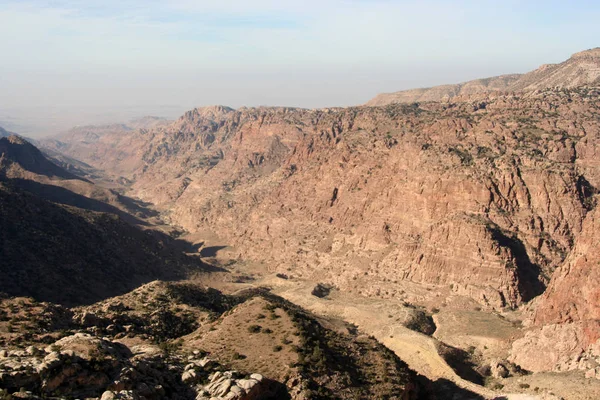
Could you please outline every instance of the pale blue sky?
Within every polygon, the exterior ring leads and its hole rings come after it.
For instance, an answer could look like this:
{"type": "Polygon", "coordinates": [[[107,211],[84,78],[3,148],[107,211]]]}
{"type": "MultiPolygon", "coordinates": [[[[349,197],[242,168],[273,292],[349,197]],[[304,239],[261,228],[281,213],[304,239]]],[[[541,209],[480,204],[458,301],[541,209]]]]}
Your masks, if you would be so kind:
{"type": "Polygon", "coordinates": [[[32,135],[46,134],[76,123],[112,121],[147,114],[159,114],[172,118],[192,107],[212,104],[241,105],[285,105],[307,107],[342,106],[363,103],[380,92],[457,82],[505,73],[528,71],[543,63],[560,62],[574,52],[600,45],[600,1],[500,1],[306,0],[302,1],[246,0],[211,1],[97,0],[0,0],[0,123],[25,130],[32,135]]]}

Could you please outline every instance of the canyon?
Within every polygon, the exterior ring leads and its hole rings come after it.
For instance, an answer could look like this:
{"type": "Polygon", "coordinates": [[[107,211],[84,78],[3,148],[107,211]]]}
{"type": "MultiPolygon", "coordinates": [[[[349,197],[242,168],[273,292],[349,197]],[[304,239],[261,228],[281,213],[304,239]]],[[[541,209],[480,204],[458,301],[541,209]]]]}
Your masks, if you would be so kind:
{"type": "MultiPolygon", "coordinates": [[[[364,106],[324,109],[199,107],[173,121],[151,118],[119,125],[79,127],[58,136],[35,141],[35,146],[16,136],[0,139],[0,169],[3,225],[36,239],[41,248],[29,248],[6,233],[2,245],[14,250],[8,264],[19,265],[18,254],[34,254],[25,277],[6,269],[0,290],[12,295],[60,303],[62,320],[77,337],[50,335],[60,347],[79,341],[109,350],[121,343],[131,350],[134,345],[181,343],[173,351],[175,375],[164,379],[173,394],[189,390],[178,386],[187,370],[200,374],[200,359],[193,349],[208,351],[228,376],[210,374],[211,384],[190,378],[197,396],[221,378],[244,386],[254,372],[285,385],[292,398],[329,398],[339,391],[346,398],[463,398],[592,399],[600,394],[599,304],[597,191],[600,186],[600,49],[576,53],[570,60],[521,75],[510,75],[457,85],[378,96],[364,106]],[[140,278],[105,293],[84,298],[80,292],[51,296],[22,284],[38,274],[68,287],[54,265],[40,262],[49,247],[61,255],[74,252],[67,243],[78,240],[60,229],[49,238],[40,233],[75,218],[93,226],[76,228],[90,235],[80,239],[115,259],[98,259],[126,277],[140,278]],[[163,316],[180,329],[173,337],[158,337],[163,316]],[[267,329],[277,341],[292,341],[276,351],[258,333],[267,329]],[[173,307],[171,316],[158,314],[151,304],[173,307]],[[342,358],[362,372],[335,369],[342,358]],[[94,343],[93,334],[109,335],[106,343],[94,343]],[[155,279],[185,281],[181,283],[147,283],[155,279]],[[275,369],[261,357],[263,353],[280,366],[275,369]],[[125,250],[103,236],[120,238],[125,250]],[[267,324],[267,310],[280,325],[267,324]],[[260,337],[250,348],[240,341],[260,337]],[[146,257],[126,257],[134,249],[146,257]],[[81,323],[84,312],[93,323],[81,323]],[[187,356],[196,367],[183,365],[187,356]],[[233,370],[249,372],[241,378],[233,370]],[[324,371],[336,371],[328,380],[324,371]],[[54,272],[42,275],[35,268],[54,272]]],[[[115,280],[115,271],[95,266],[94,282],[115,280]]],[[[110,385],[105,398],[116,398],[136,385],[110,385]]],[[[73,259],[88,267],[90,248],[82,248],[73,259]]],[[[139,367],[129,356],[120,355],[112,362],[139,367]]],[[[33,379],[31,387],[43,387],[45,372],[33,379]]],[[[9,297],[3,306],[21,315],[9,297]]],[[[3,343],[15,343],[11,331],[3,343]]],[[[14,351],[5,358],[26,357],[14,351]]],[[[158,388],[145,398],[161,396],[158,388]]],[[[46,349],[44,358],[57,350],[46,349]]]]}

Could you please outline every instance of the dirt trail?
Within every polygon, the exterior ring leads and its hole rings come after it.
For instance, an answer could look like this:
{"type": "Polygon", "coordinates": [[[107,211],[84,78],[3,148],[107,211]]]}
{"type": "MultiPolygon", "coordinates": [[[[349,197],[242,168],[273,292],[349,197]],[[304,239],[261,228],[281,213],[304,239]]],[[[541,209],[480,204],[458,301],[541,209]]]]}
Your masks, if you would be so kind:
{"type": "Polygon", "coordinates": [[[426,376],[431,380],[444,379],[454,382],[457,386],[475,393],[487,399],[501,398],[509,400],[525,399],[532,400],[542,398],[519,394],[501,394],[465,380],[458,376],[438,353],[436,347],[436,339],[409,329],[395,321],[401,320],[410,310],[400,303],[388,300],[382,300],[362,298],[358,299],[343,293],[335,292],[324,300],[310,294],[314,285],[308,282],[289,281],[268,277],[261,283],[272,287],[274,293],[319,315],[338,318],[357,325],[362,332],[372,335],[393,351],[414,370],[420,374],[426,376]]]}

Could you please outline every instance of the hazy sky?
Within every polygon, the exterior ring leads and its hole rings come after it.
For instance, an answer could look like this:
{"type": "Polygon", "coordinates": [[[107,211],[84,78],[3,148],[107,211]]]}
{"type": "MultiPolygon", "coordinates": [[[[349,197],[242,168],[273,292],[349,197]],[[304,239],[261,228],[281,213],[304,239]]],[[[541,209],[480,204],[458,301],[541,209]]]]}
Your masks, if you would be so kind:
{"type": "Polygon", "coordinates": [[[301,1],[271,0],[161,0],[0,0],[0,125],[34,136],[61,130],[75,124],[117,121],[150,114],[173,118],[195,106],[222,104],[238,107],[244,105],[283,105],[307,107],[360,105],[378,93],[466,80],[513,72],[525,72],[545,63],[560,62],[579,50],[600,46],[600,1],[503,1],[305,0],[301,1]]]}

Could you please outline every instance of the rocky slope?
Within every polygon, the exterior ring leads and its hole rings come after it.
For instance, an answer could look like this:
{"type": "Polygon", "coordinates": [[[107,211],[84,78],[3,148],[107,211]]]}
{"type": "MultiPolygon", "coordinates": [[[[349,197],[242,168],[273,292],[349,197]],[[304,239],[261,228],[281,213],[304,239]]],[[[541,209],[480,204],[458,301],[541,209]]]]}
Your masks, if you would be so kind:
{"type": "MultiPolygon", "coordinates": [[[[68,162],[69,158],[58,154],[53,161],[46,157],[39,149],[23,138],[16,136],[11,136],[4,138],[0,138],[0,181],[10,181],[13,186],[23,189],[49,201],[90,210],[118,214],[129,222],[143,224],[142,220],[156,214],[145,208],[142,204],[135,200],[122,195],[115,190],[104,187],[78,175],[84,171],[91,172],[92,168],[76,161],[68,162]],[[56,163],[69,166],[69,171],[56,163]]],[[[92,178],[94,174],[86,174],[92,178]]]]}
{"type": "Polygon", "coordinates": [[[114,172],[118,175],[122,175],[140,166],[141,155],[139,155],[140,148],[144,142],[144,135],[148,130],[162,126],[167,125],[170,121],[155,117],[147,117],[130,121],[125,124],[118,124],[95,126],[83,126],[74,128],[69,131],[50,138],[41,139],[38,144],[43,150],[55,153],[67,154],[76,160],[82,161],[101,170],[114,172]]]}
{"type": "Polygon", "coordinates": [[[426,88],[410,89],[397,92],[380,94],[366,103],[367,106],[381,106],[396,103],[406,103],[436,101],[446,101],[454,97],[464,95],[471,95],[485,93],[502,93],[506,91],[523,76],[519,74],[510,74],[494,77],[474,80],[457,84],[449,84],[426,88]]]}
{"type": "Polygon", "coordinates": [[[6,299],[0,301],[0,337],[3,347],[0,357],[0,385],[6,392],[31,398],[54,396],[62,398],[119,399],[303,399],[326,398],[355,399],[370,398],[415,399],[421,387],[414,373],[392,353],[372,339],[349,332],[336,332],[322,325],[315,317],[275,296],[260,292],[228,297],[215,290],[204,290],[193,284],[168,284],[155,282],[144,286],[131,293],[86,307],[68,309],[44,303],[34,303],[27,299],[6,299]]]}
{"type": "Polygon", "coordinates": [[[456,96],[465,96],[477,94],[485,94],[539,90],[556,87],[561,88],[573,88],[586,85],[596,85],[600,83],[600,47],[577,53],[562,63],[544,65],[534,71],[524,74],[515,74],[475,80],[459,84],[438,86],[430,88],[415,89],[381,94],[366,103],[370,106],[378,106],[396,103],[407,103],[429,101],[446,101],[456,96]]]}
{"type": "Polygon", "coordinates": [[[0,172],[3,177],[14,178],[25,177],[27,173],[34,175],[42,175],[49,178],[68,179],[79,179],[78,177],[68,172],[51,162],[34,146],[22,138],[13,135],[4,138],[0,138],[0,172]]]}
{"type": "Polygon", "coordinates": [[[0,183],[0,291],[13,296],[30,296],[40,301],[51,301],[66,304],[88,303],[129,291],[143,283],[156,279],[181,279],[192,273],[206,270],[197,258],[186,257],[170,238],[155,232],[144,232],[128,224],[114,214],[93,212],[73,207],[55,204],[16,188],[9,183],[0,183]]]}

